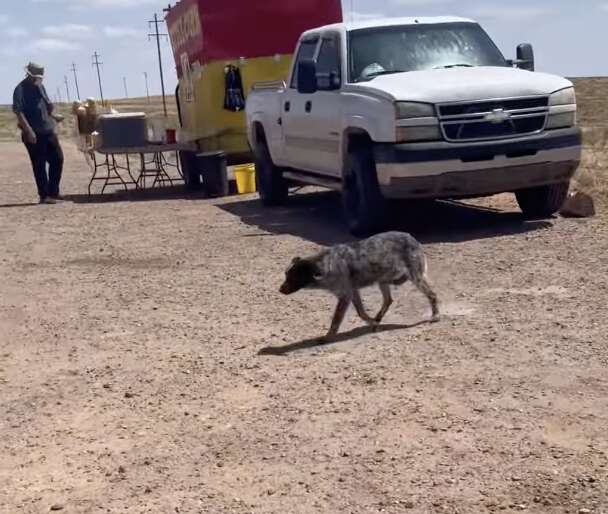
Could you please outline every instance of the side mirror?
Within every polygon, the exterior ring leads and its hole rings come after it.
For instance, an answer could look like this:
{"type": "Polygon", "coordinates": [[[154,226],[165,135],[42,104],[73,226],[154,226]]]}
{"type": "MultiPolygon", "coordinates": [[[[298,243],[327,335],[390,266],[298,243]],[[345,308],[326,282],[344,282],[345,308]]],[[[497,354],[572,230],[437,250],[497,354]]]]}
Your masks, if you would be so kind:
{"type": "Polygon", "coordinates": [[[311,59],[306,59],[299,62],[297,66],[297,89],[300,94],[314,94],[318,89],[317,78],[316,63],[311,59]]]}
{"type": "Polygon", "coordinates": [[[521,69],[531,71],[535,71],[535,63],[534,52],[533,48],[531,44],[526,43],[518,45],[517,50],[517,58],[516,65],[521,69]]]}

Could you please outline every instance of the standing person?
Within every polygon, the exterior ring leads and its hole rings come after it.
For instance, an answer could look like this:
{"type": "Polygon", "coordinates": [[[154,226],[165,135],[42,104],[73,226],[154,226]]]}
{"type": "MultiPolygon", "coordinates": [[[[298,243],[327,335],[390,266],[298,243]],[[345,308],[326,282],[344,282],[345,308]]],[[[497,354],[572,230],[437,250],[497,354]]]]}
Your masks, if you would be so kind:
{"type": "Polygon", "coordinates": [[[23,140],[29,154],[41,204],[48,203],[56,203],[60,196],[60,183],[62,174],[64,157],[62,149],[55,131],[57,121],[62,121],[62,117],[53,114],[54,108],[42,83],[44,76],[44,67],[30,62],[25,69],[27,76],[14,90],[13,103],[13,110],[17,117],[23,140]]]}

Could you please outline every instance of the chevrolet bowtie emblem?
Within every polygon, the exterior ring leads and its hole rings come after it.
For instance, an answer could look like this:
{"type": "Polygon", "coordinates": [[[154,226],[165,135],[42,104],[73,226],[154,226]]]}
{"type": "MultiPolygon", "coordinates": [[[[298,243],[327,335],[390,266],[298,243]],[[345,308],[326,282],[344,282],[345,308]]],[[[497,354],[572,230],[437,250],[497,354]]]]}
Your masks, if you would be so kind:
{"type": "Polygon", "coordinates": [[[494,109],[492,112],[487,114],[484,118],[484,120],[494,124],[499,124],[505,122],[511,118],[511,113],[506,112],[502,109],[494,109]]]}

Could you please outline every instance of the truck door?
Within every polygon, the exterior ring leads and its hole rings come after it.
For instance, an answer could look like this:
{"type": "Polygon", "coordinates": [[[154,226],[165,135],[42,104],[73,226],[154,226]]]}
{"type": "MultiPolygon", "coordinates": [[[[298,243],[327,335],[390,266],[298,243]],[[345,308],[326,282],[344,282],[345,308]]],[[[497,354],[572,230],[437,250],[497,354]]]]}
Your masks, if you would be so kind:
{"type": "Polygon", "coordinates": [[[314,171],[313,158],[316,134],[310,132],[308,123],[311,114],[306,112],[307,103],[311,102],[314,95],[305,95],[297,92],[297,71],[299,62],[306,59],[311,59],[315,57],[319,41],[319,35],[301,41],[294,64],[291,80],[282,98],[281,117],[283,128],[283,137],[284,159],[288,166],[298,169],[314,171]]]}
{"type": "Polygon", "coordinates": [[[316,171],[340,177],[342,168],[340,146],[342,117],[341,112],[340,92],[342,81],[340,35],[329,33],[322,36],[317,58],[317,77],[318,91],[305,103],[305,114],[303,122],[306,132],[315,138],[309,153],[310,164],[316,171]]]}

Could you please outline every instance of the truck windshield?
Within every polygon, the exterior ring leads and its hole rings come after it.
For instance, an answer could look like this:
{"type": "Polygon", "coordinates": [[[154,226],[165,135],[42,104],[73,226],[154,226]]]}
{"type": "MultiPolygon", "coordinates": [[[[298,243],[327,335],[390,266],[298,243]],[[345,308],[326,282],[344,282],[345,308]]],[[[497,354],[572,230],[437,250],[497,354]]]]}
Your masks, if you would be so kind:
{"type": "Polygon", "coordinates": [[[370,80],[377,76],[394,73],[444,68],[483,66],[508,66],[505,58],[487,34],[479,25],[474,23],[461,22],[456,23],[396,26],[354,30],[349,33],[350,81],[355,82],[370,80]]]}

